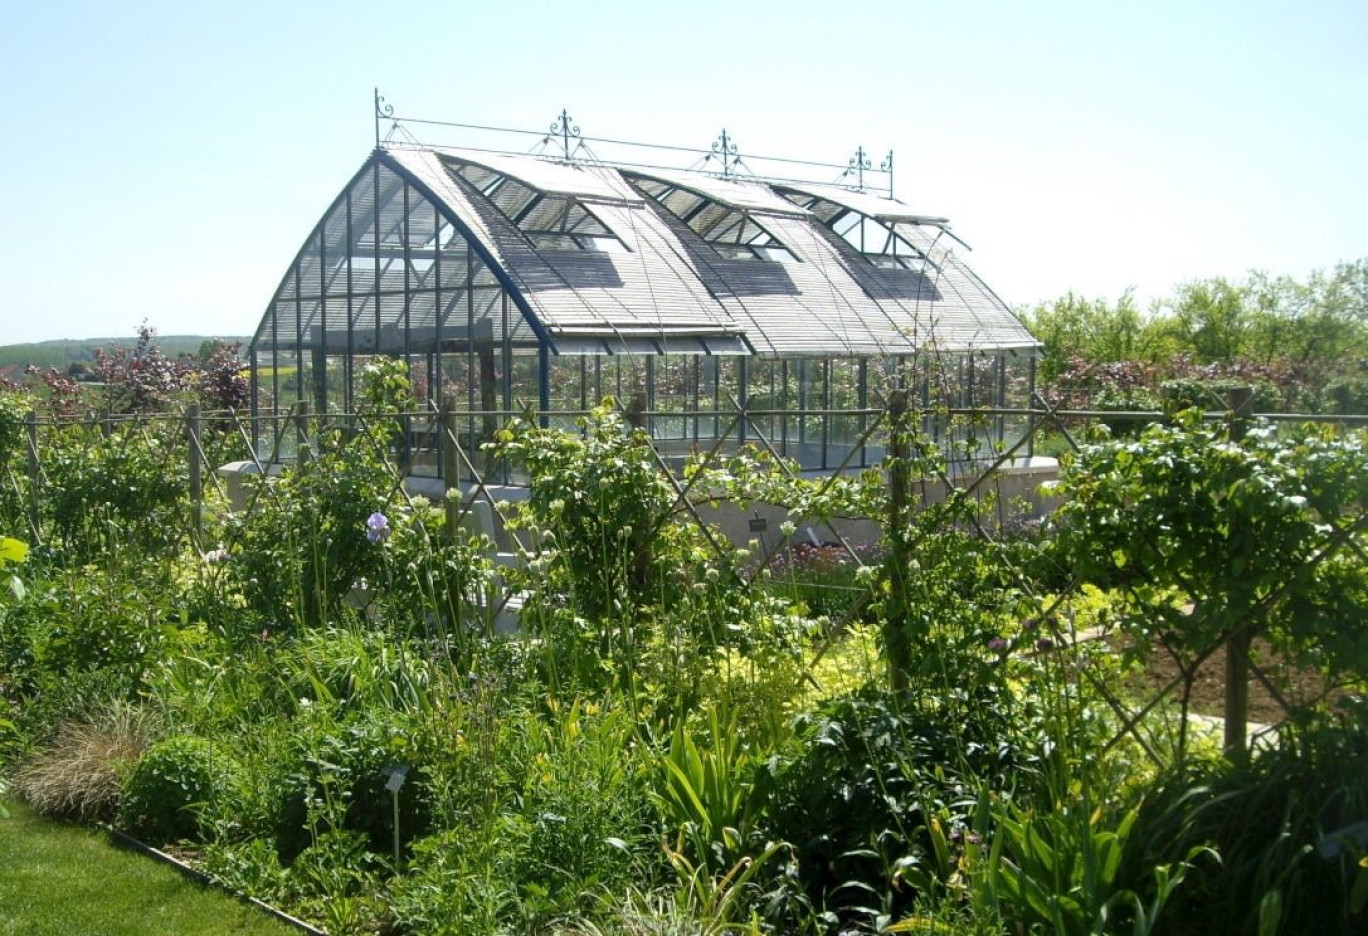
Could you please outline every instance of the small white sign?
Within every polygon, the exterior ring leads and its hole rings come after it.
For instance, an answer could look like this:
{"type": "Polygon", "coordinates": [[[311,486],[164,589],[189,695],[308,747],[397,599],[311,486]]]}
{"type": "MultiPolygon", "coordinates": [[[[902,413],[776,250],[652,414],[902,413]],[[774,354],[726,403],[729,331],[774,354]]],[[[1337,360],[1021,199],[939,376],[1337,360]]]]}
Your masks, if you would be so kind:
{"type": "Polygon", "coordinates": [[[392,793],[398,793],[400,789],[404,784],[409,767],[405,765],[400,765],[391,769],[385,786],[386,790],[392,793]]]}

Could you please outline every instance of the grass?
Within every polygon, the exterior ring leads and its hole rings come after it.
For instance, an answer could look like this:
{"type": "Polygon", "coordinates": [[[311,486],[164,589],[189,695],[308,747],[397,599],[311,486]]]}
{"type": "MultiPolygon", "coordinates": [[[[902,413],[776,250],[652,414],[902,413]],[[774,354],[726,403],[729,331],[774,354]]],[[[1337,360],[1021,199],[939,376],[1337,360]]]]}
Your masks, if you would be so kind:
{"type": "Polygon", "coordinates": [[[229,896],[189,880],[173,869],[134,852],[114,846],[103,832],[42,819],[22,802],[6,802],[11,818],[0,818],[0,936],[166,936],[240,934],[247,936],[285,936],[298,931],[229,896]]]}

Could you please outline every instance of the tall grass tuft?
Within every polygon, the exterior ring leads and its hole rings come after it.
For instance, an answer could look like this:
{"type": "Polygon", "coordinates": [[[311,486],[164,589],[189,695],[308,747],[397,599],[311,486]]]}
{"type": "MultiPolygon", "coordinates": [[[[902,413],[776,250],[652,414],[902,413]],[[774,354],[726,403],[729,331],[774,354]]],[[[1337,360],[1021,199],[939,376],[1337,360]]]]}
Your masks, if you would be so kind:
{"type": "Polygon", "coordinates": [[[112,818],[118,808],[124,775],[137,761],[155,733],[155,719],[144,707],[118,700],[106,711],[88,713],[65,722],[59,729],[52,744],[21,765],[14,779],[14,789],[39,812],[46,815],[85,820],[106,820],[112,818]]]}

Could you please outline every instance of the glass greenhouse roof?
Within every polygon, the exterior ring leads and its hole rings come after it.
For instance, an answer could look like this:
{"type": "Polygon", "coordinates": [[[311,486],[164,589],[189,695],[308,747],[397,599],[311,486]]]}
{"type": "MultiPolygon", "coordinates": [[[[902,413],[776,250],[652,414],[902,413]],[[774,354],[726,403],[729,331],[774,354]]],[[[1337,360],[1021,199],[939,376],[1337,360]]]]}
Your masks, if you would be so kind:
{"type": "Polygon", "coordinates": [[[908,227],[930,226],[945,231],[949,223],[948,219],[915,214],[905,205],[895,200],[851,190],[784,186],[778,190],[792,203],[809,211],[825,226],[841,237],[878,268],[920,271],[935,266],[925,253],[912,242],[926,239],[911,236],[908,227]]]}
{"type": "Polygon", "coordinates": [[[757,217],[804,217],[807,213],[763,186],[725,180],[699,174],[633,173],[628,174],[636,188],[648,195],[712,247],[720,256],[730,259],[755,259],[789,262],[795,259],[792,253],[757,217]]]}
{"type": "Polygon", "coordinates": [[[939,242],[947,220],[915,214],[900,202],[858,192],[673,172],[414,146],[380,147],[335,200],[285,273],[254,339],[255,347],[287,349],[296,354],[457,353],[494,342],[516,355],[677,354],[801,357],[906,354],[931,337],[943,348],[1033,347],[1035,342],[1002,301],[939,242]]]}

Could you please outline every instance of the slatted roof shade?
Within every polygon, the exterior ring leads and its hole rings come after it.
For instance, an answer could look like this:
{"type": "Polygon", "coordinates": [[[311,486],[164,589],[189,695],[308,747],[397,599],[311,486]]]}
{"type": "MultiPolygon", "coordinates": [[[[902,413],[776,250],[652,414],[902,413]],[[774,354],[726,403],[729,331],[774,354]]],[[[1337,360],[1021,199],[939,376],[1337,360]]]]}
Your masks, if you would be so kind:
{"type": "Polygon", "coordinates": [[[772,185],[677,172],[647,172],[474,152],[399,146],[377,150],[316,229],[283,281],[257,334],[257,345],[303,346],[348,324],[386,336],[394,329],[435,329],[450,318],[449,288],[429,288],[444,271],[476,269],[469,296],[456,297],[493,329],[493,336],[529,348],[543,342],[553,354],[659,353],[752,354],[779,357],[832,357],[907,354],[931,343],[943,349],[1035,348],[1037,344],[1002,301],[946,247],[945,219],[920,216],[901,203],[866,194],[772,185]],[[657,197],[665,190],[704,197],[712,207],[758,223],[785,253],[786,262],[774,262],[774,251],[724,255],[657,197]],[[847,211],[876,219],[928,260],[922,269],[881,269],[827,225],[847,211]],[[494,305],[505,292],[517,313],[504,334],[494,305]],[[342,288],[362,298],[345,306],[339,302],[342,288]],[[395,244],[401,228],[409,242],[395,244]]]}
{"type": "Polygon", "coordinates": [[[814,186],[797,183],[786,183],[776,186],[777,190],[793,203],[815,212],[826,213],[812,204],[813,200],[823,201],[885,222],[905,222],[938,226],[947,226],[950,221],[946,218],[919,214],[900,201],[859,191],[832,186],[814,186]]]}

